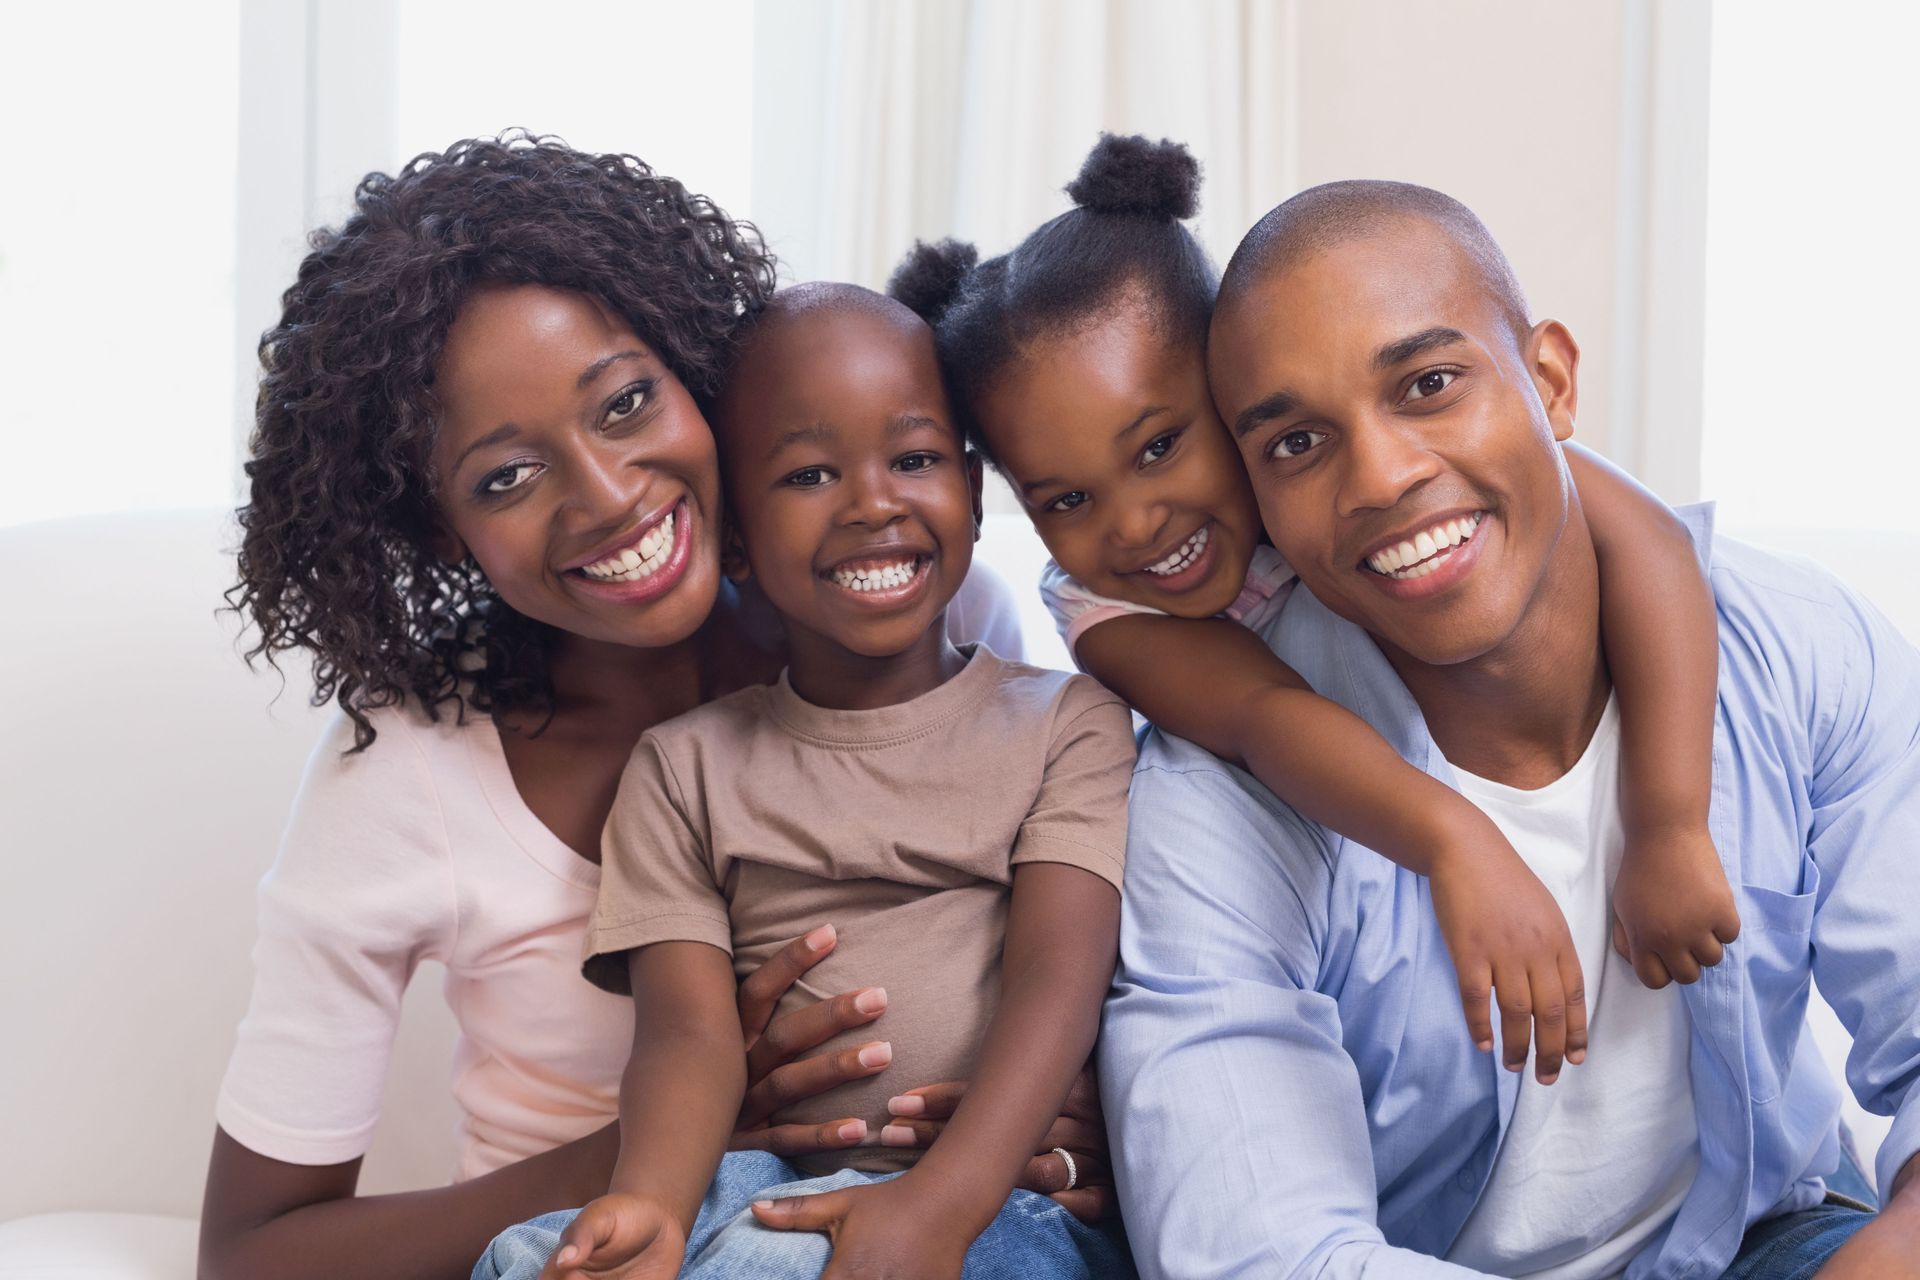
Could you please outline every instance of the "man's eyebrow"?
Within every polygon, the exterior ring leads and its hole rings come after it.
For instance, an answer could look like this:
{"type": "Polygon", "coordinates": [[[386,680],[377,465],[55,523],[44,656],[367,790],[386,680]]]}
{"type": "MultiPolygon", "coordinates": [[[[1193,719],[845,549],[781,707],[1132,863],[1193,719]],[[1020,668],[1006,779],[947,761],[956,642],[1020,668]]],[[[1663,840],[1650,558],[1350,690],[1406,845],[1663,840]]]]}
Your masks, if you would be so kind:
{"type": "Polygon", "coordinates": [[[516,424],[510,422],[502,425],[473,441],[457,455],[447,473],[450,476],[458,473],[468,456],[481,449],[515,438],[520,434],[520,430],[516,424]]]}
{"type": "Polygon", "coordinates": [[[834,432],[825,422],[816,422],[787,430],[775,438],[765,456],[770,459],[789,447],[800,444],[822,444],[833,438],[834,432]]]}
{"type": "Polygon", "coordinates": [[[1373,356],[1372,364],[1375,371],[1385,371],[1415,356],[1437,348],[1467,341],[1465,335],[1457,330],[1445,327],[1433,327],[1380,347],[1373,356]]]}
{"type": "Polygon", "coordinates": [[[576,383],[576,389],[584,390],[607,369],[615,364],[628,361],[641,361],[646,358],[642,352],[630,350],[611,354],[596,361],[587,367],[580,375],[576,383]]]}
{"type": "Polygon", "coordinates": [[[1243,438],[1264,423],[1290,414],[1297,406],[1297,398],[1290,392],[1279,390],[1241,412],[1235,419],[1234,430],[1236,438],[1243,438]]]}

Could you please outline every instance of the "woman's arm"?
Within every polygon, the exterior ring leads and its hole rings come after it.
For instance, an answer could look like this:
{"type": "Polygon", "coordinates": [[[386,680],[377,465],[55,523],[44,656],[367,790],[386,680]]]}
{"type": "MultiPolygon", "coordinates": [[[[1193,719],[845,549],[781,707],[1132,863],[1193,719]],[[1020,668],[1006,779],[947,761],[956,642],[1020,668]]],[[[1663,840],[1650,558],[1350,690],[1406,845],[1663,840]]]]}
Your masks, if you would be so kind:
{"type": "Polygon", "coordinates": [[[1717,964],[1740,929],[1737,906],[1707,829],[1717,688],[1718,628],[1713,596],[1686,528],[1666,505],[1624,473],[1586,449],[1570,444],[1566,450],[1599,565],[1602,635],[1621,710],[1620,807],[1628,843],[1615,889],[1616,945],[1649,987],[1698,980],[1701,968],[1717,964]]]}
{"type": "Polygon", "coordinates": [[[1545,1084],[1556,1078],[1563,1059],[1583,1060],[1588,1036],[1582,974],[1562,912],[1489,818],[1459,794],[1408,763],[1359,717],[1317,694],[1254,633],[1232,621],[1131,614],[1100,622],[1080,636],[1076,654],[1087,670],[1159,726],[1241,766],[1303,815],[1431,880],[1436,914],[1460,979],[1462,1006],[1476,1046],[1494,1047],[1490,1000],[1497,995],[1501,1011],[1503,1060],[1511,1070],[1524,1066],[1530,1038],[1535,1044],[1535,1076],[1545,1084]]]}

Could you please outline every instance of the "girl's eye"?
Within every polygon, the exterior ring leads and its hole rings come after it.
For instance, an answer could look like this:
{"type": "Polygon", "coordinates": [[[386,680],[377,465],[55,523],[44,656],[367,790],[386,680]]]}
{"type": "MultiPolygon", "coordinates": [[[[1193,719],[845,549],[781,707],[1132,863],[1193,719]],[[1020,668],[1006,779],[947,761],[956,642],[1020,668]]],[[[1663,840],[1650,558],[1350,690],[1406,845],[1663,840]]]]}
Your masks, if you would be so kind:
{"type": "Polygon", "coordinates": [[[817,487],[826,482],[827,470],[823,467],[808,467],[792,473],[786,477],[785,482],[789,486],[802,488],[817,487]]]}
{"type": "Polygon", "coordinates": [[[1148,463],[1157,461],[1166,456],[1177,441],[1180,432],[1170,432],[1153,439],[1142,452],[1142,463],[1148,463]]]}
{"type": "Polygon", "coordinates": [[[1458,376],[1457,372],[1444,370],[1434,370],[1422,374],[1415,379],[1408,393],[1408,398],[1415,400],[1430,398],[1445,390],[1458,376]]]}
{"type": "Polygon", "coordinates": [[[654,383],[649,379],[623,389],[608,406],[607,420],[610,424],[625,421],[636,415],[651,402],[654,383]]]}
{"type": "Polygon", "coordinates": [[[483,494],[502,494],[518,488],[541,469],[540,464],[528,460],[508,464],[490,473],[482,479],[480,489],[483,494]]]}
{"type": "Polygon", "coordinates": [[[1280,435],[1269,449],[1269,457],[1279,459],[1297,457],[1311,450],[1327,438],[1326,433],[1308,429],[1297,429],[1280,435]]]}
{"type": "Polygon", "coordinates": [[[935,453],[922,453],[908,454],[895,463],[896,468],[902,471],[912,473],[927,470],[938,462],[939,458],[935,453]]]}
{"type": "Polygon", "coordinates": [[[1046,504],[1044,510],[1061,512],[1073,510],[1083,504],[1087,499],[1087,495],[1082,491],[1070,491],[1060,495],[1046,504]]]}

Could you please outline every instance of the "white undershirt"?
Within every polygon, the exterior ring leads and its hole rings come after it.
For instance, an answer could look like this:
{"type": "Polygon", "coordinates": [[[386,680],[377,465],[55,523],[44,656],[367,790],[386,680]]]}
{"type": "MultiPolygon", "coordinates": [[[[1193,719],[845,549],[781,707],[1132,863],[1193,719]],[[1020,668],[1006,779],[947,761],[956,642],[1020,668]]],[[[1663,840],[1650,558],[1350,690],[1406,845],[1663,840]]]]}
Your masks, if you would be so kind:
{"type": "Polygon", "coordinates": [[[1587,750],[1567,774],[1536,791],[1509,787],[1459,771],[1460,790],[1496,824],[1562,907],[1583,970],[1588,994],[1590,1045],[1584,1065],[1566,1065],[1556,1083],[1543,1087],[1533,1078],[1531,1052],[1505,1137],[1484,1192],[1446,1260],[1498,1276],[1585,1280],[1621,1275],[1634,1255],[1669,1222],[1691,1185],[1698,1166],[1698,1136],[1688,1074],[1689,1022],[1678,988],[1649,991],[1611,946],[1610,897],[1625,843],[1618,801],[1620,739],[1617,710],[1611,699],[1587,750]]]}

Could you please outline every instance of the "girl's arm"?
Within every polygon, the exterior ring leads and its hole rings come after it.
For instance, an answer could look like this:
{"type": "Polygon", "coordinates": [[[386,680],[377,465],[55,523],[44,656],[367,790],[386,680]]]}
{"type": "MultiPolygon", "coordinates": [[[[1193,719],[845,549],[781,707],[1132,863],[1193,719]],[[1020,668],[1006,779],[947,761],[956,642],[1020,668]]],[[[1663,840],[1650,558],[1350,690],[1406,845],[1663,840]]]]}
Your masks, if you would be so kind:
{"type": "Polygon", "coordinates": [[[1318,695],[1251,630],[1225,619],[1194,620],[1134,613],[1100,622],[1080,636],[1076,654],[1084,668],[1159,726],[1240,765],[1301,814],[1431,880],[1438,918],[1460,978],[1463,1008],[1476,1046],[1493,1048],[1490,998],[1497,994],[1501,1010],[1503,1061],[1514,1071],[1524,1065],[1530,1037],[1536,1042],[1535,1072],[1544,1083],[1556,1078],[1563,1058],[1582,1061],[1588,1033],[1580,967],[1561,911],[1490,820],[1464,797],[1409,764],[1360,718],[1318,695]]]}
{"type": "Polygon", "coordinates": [[[755,1205],[755,1213],[767,1226],[832,1233],[834,1260],[822,1278],[841,1275],[841,1268],[869,1267],[876,1274],[894,1274],[889,1265],[927,1275],[958,1275],[967,1249],[999,1212],[1093,1047],[1104,995],[1112,979],[1118,944],[1119,896],[1112,884],[1077,866],[1034,861],[1015,867],[999,1000],[963,1101],[935,1144],[908,1173],[891,1182],[755,1205]]]}
{"type": "Polygon", "coordinates": [[[746,1086],[730,957],[707,943],[669,941],[641,947],[628,955],[628,970],[636,1008],[635,1038],[620,1093],[620,1150],[607,1193],[589,1203],[565,1230],[542,1277],[551,1280],[587,1280],[588,1274],[606,1274],[641,1259],[650,1274],[677,1275],[687,1238],[727,1143],[746,1086]]]}
{"type": "Polygon", "coordinates": [[[1740,929],[1736,906],[1707,830],[1717,683],[1718,630],[1714,600],[1686,528],[1666,505],[1623,472],[1585,448],[1569,444],[1566,451],[1599,564],[1602,635],[1621,710],[1621,814],[1629,842],[1616,890],[1617,944],[1649,987],[1697,980],[1700,966],[1716,965],[1740,929]]]}

